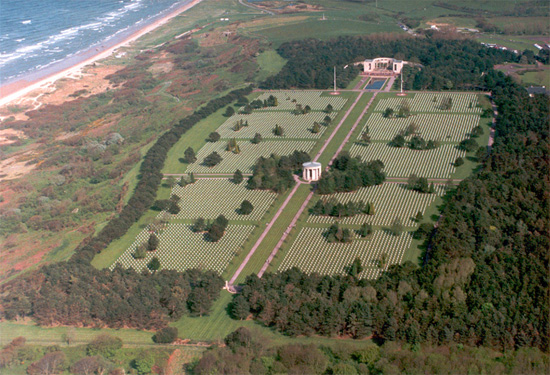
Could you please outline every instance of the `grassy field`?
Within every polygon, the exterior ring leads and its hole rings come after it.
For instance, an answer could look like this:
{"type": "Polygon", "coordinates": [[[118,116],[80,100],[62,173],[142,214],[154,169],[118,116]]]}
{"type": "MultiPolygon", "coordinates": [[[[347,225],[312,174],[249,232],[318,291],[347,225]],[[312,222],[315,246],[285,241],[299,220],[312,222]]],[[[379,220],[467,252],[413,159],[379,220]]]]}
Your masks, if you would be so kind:
{"type": "Polygon", "coordinates": [[[267,50],[259,54],[256,60],[260,68],[260,71],[257,76],[257,81],[260,82],[264,80],[268,77],[274,75],[279,72],[286,63],[286,60],[279,55],[276,51],[272,50],[267,50]]]}
{"type": "Polygon", "coordinates": [[[0,322],[0,345],[4,346],[17,337],[22,336],[26,338],[28,344],[45,345],[66,345],[65,336],[69,333],[74,336],[74,344],[82,344],[90,342],[95,336],[105,333],[121,338],[126,346],[133,346],[156,345],[152,340],[153,333],[149,332],[129,329],[112,329],[104,328],[100,329],[59,327],[47,328],[42,327],[32,324],[21,324],[13,322],[0,322]]]}

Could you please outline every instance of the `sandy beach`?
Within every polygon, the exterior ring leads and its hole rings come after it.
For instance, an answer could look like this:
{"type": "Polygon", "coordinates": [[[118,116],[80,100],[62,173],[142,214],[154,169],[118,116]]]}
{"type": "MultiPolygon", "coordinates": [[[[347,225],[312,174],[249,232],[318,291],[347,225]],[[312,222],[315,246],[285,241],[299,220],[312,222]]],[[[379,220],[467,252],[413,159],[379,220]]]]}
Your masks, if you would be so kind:
{"type": "Polygon", "coordinates": [[[7,105],[18,99],[19,99],[30,93],[40,89],[44,89],[51,85],[56,81],[60,79],[78,74],[82,68],[99,60],[109,57],[118,49],[128,45],[142,36],[163,25],[173,18],[191,8],[203,0],[194,0],[180,7],[179,7],[172,12],[137,31],[118,43],[102,50],[88,51],[80,55],[73,58],[75,61],[71,66],[42,78],[35,81],[27,81],[23,79],[0,87],[0,107],[7,105]]]}

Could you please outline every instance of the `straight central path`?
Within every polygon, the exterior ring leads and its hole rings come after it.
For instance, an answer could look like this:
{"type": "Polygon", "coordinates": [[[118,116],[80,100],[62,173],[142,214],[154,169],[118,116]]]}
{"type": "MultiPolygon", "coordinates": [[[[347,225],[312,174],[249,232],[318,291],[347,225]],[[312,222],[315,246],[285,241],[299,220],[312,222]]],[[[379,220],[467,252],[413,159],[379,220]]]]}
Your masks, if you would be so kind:
{"type": "MultiPolygon", "coordinates": [[[[230,291],[234,291],[234,284],[238,277],[265,237],[298,189],[302,182],[298,179],[296,184],[287,197],[272,219],[268,224],[239,267],[228,283],[228,288],[230,291]]],[[[318,160],[321,155],[359,101],[364,92],[360,92],[355,101],[346,112],[341,120],[315,157],[314,161],[318,160]]],[[[278,249],[288,234],[289,229],[287,228],[281,239],[272,253],[262,268],[260,272],[262,275],[276,253],[278,249]]],[[[311,198],[314,192],[311,192],[290,225],[293,225],[311,198]]],[[[371,100],[363,112],[362,112],[351,131],[352,131],[361,118],[372,101],[372,98],[371,100]]],[[[349,139],[350,133],[346,139],[349,139]]]]}
{"type": "MultiPolygon", "coordinates": [[[[261,278],[286,239],[290,232],[294,227],[297,221],[309,203],[314,193],[313,189],[305,200],[287,228],[283,233],[280,239],[262,267],[257,276],[261,278]]],[[[359,116],[341,144],[337,150],[333,155],[329,163],[325,169],[327,171],[348,141],[375,98],[377,93],[374,94],[359,116]]],[[[329,138],[322,149],[315,157],[314,161],[318,160],[318,159],[343,122],[352,109],[356,104],[360,98],[362,93],[361,93],[348,112],[344,118],[339,124],[337,128],[329,138]]]]}

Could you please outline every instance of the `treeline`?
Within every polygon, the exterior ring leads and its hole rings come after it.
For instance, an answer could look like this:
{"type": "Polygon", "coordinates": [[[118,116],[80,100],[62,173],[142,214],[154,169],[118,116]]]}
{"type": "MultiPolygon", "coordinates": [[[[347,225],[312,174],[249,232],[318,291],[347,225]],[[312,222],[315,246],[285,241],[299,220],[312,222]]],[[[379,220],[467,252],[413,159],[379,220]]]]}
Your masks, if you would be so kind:
{"type": "Polygon", "coordinates": [[[11,320],[23,317],[32,317],[38,324],[47,326],[62,325],[121,328],[156,329],[166,326],[170,321],[176,320],[185,314],[202,315],[208,312],[213,301],[218,297],[224,281],[213,271],[190,270],[183,272],[163,270],[151,274],[146,272],[140,274],[131,269],[116,268],[112,271],[107,269],[97,270],[90,265],[73,262],[64,262],[45,266],[28,276],[15,279],[8,288],[3,288],[2,309],[2,318],[11,320]]]}
{"type": "Polygon", "coordinates": [[[317,193],[322,194],[331,194],[337,192],[348,192],[356,190],[361,187],[366,187],[381,184],[385,179],[385,173],[381,170],[385,167],[380,160],[366,162],[362,162],[359,157],[352,158],[348,152],[342,152],[333,162],[331,166],[331,170],[323,173],[318,183],[317,193]]]}
{"type": "Polygon", "coordinates": [[[266,338],[245,328],[241,328],[225,337],[225,346],[212,348],[204,352],[201,359],[187,368],[195,374],[342,374],[350,375],[365,374],[421,374],[461,374],[474,373],[503,374],[544,374],[548,364],[548,358],[537,349],[523,349],[507,353],[505,358],[490,349],[453,345],[442,348],[436,348],[428,346],[418,347],[410,347],[391,342],[378,346],[371,342],[352,344],[337,341],[325,346],[311,344],[307,345],[294,343],[277,346],[271,346],[266,338]]]}
{"type": "Polygon", "coordinates": [[[261,87],[273,89],[302,88],[329,88],[333,82],[333,67],[336,66],[339,87],[345,87],[358,75],[359,69],[351,65],[345,70],[343,66],[369,58],[384,56],[392,57],[421,64],[422,69],[410,69],[405,83],[408,89],[421,90],[425,89],[438,90],[452,89],[457,90],[477,89],[485,84],[482,73],[492,69],[492,65],[508,61],[517,61],[518,57],[512,52],[488,48],[475,41],[467,40],[440,40],[435,33],[424,38],[416,38],[404,36],[393,36],[391,40],[380,36],[358,37],[342,37],[332,40],[325,41],[310,39],[284,43],[276,51],[288,61],[279,73],[263,82],[261,87]]]}
{"type": "Polygon", "coordinates": [[[529,98],[524,89],[502,74],[491,71],[485,78],[485,85],[491,89],[498,108],[495,143],[480,172],[462,182],[446,203],[438,228],[430,234],[424,266],[420,268],[410,262],[392,267],[376,281],[358,280],[349,276],[332,276],[306,275],[295,269],[275,274],[265,274],[261,280],[254,276],[248,277],[240,295],[235,297],[233,308],[241,313],[244,308],[256,319],[289,335],[344,335],[358,338],[372,335],[384,341],[400,341],[415,345],[422,343],[445,345],[456,343],[464,345],[482,345],[506,351],[531,346],[547,351],[549,343],[548,250],[550,246],[548,180],[550,173],[548,154],[549,111],[547,95],[529,98]]]}
{"type": "Polygon", "coordinates": [[[253,168],[253,174],[249,179],[247,185],[248,189],[259,189],[272,190],[276,192],[281,193],[294,186],[295,182],[294,177],[294,173],[302,169],[302,164],[311,160],[310,156],[305,152],[296,150],[291,154],[287,156],[280,156],[272,154],[269,158],[260,157],[256,162],[253,168]]]}
{"type": "MultiPolygon", "coordinates": [[[[138,275],[133,269],[98,270],[91,265],[93,257],[115,239],[120,238],[141,216],[144,212],[154,206],[157,190],[163,178],[161,171],[169,150],[187,130],[204,118],[251,92],[251,88],[247,87],[213,100],[182,120],[159,138],[146,154],[141,165],[138,183],[132,196],[119,215],[111,220],[96,236],[83,241],[69,261],[46,266],[5,284],[0,288],[2,307],[0,317],[10,319],[29,317],[44,325],[59,325],[129,327],[145,329],[161,327],[187,313],[202,315],[207,312],[223,285],[222,279],[215,272],[192,270],[181,273],[163,270],[151,274],[147,271],[138,275]]],[[[152,269],[157,270],[162,265],[158,264],[152,269]]]]}
{"type": "Polygon", "coordinates": [[[339,218],[344,217],[350,217],[361,214],[374,215],[374,204],[370,202],[363,202],[362,200],[356,201],[351,201],[344,203],[342,203],[335,199],[331,199],[324,201],[320,199],[309,212],[313,215],[321,215],[337,217],[339,218]]]}

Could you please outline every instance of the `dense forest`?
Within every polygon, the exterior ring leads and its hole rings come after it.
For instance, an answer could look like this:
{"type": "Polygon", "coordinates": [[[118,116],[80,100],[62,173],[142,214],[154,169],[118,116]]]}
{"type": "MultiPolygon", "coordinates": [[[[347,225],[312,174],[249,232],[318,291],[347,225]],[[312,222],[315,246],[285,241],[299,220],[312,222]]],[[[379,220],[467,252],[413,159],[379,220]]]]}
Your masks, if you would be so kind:
{"type": "Polygon", "coordinates": [[[511,354],[505,360],[490,349],[470,347],[457,344],[445,347],[432,347],[426,346],[421,349],[406,347],[389,341],[380,346],[370,342],[362,342],[356,345],[336,340],[328,346],[310,344],[306,345],[298,343],[274,346],[267,339],[256,332],[240,328],[225,338],[225,346],[212,348],[205,353],[199,361],[188,366],[187,370],[197,375],[216,374],[253,374],[257,375],[270,374],[324,374],[345,375],[368,374],[520,374],[543,374],[548,366],[548,359],[538,349],[524,348],[511,354]]]}
{"type": "Polygon", "coordinates": [[[278,74],[267,79],[261,86],[262,88],[277,89],[296,87],[301,88],[324,88],[332,87],[333,79],[333,66],[337,71],[337,84],[344,89],[360,70],[352,65],[345,66],[365,59],[385,56],[408,61],[421,65],[423,69],[411,69],[405,80],[406,88],[417,90],[460,90],[481,88],[484,84],[483,73],[487,73],[493,65],[507,61],[516,61],[519,57],[511,52],[488,48],[473,40],[453,40],[441,39],[434,35],[422,39],[404,36],[343,37],[328,41],[312,39],[283,43],[277,50],[280,55],[289,60],[278,74]]]}
{"type": "MultiPolygon", "coordinates": [[[[501,73],[496,73],[486,65],[482,70],[489,69],[483,78],[469,79],[470,73],[448,75],[455,83],[471,81],[491,92],[498,109],[495,143],[481,170],[472,177],[463,181],[447,200],[439,226],[429,235],[424,265],[420,268],[410,262],[394,267],[376,281],[359,280],[350,276],[332,276],[306,275],[296,269],[276,274],[264,274],[262,280],[253,275],[248,277],[240,295],[233,300],[233,313],[242,316],[245,309],[256,319],[289,335],[344,335],[358,338],[373,336],[385,341],[398,341],[416,345],[422,343],[441,345],[452,343],[487,346],[503,350],[532,346],[547,351],[549,343],[548,263],[549,233],[549,171],[548,150],[549,112],[547,96],[528,97],[526,90],[501,73]]],[[[476,59],[483,64],[499,61],[507,55],[476,48],[469,42],[435,42],[419,41],[418,45],[438,52],[437,60],[446,60],[449,64],[427,81],[430,89],[440,88],[436,77],[469,58],[476,61],[470,53],[462,53],[463,49],[487,53],[486,59],[476,59]]],[[[341,43],[344,54],[353,43],[347,39],[339,39],[335,44],[341,43]]],[[[390,48],[382,45],[375,48],[390,48]]]]}

